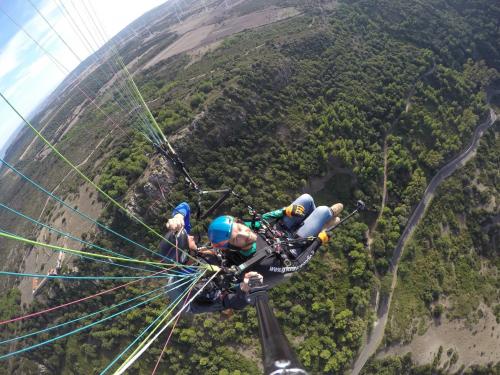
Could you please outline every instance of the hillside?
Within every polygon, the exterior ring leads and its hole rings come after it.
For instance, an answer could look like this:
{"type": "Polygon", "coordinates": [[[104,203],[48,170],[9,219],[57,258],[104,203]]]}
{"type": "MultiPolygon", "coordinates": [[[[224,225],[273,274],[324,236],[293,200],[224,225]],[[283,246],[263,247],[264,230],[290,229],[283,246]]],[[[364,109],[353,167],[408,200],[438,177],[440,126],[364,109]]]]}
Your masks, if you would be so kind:
{"type": "MultiPolygon", "coordinates": [[[[244,201],[262,211],[281,207],[303,191],[312,193],[320,205],[343,201],[348,212],[357,198],[367,201],[370,209],[358,221],[342,228],[306,269],[272,292],[273,307],[301,361],[311,373],[330,374],[348,371],[375,318],[374,308],[398,239],[432,176],[468,145],[474,131],[489,110],[485,91],[500,81],[500,8],[489,0],[459,1],[339,1],[250,0],[246,1],[183,1],[182,13],[170,2],[142,17],[122,33],[131,37],[118,45],[119,52],[163,131],[186,163],[192,176],[206,188],[234,187],[244,201]]],[[[498,207],[486,203],[498,194],[497,136],[490,130],[475,159],[443,185],[403,258],[386,344],[411,343],[415,338],[413,327],[427,328],[438,304],[445,319],[480,319],[477,308],[482,302],[496,312],[495,281],[489,278],[498,267],[497,238],[494,233],[498,207]],[[438,257],[443,269],[442,281],[427,265],[438,257]],[[473,264],[466,277],[454,271],[473,264]],[[461,248],[457,243],[469,243],[475,249],[461,248]],[[422,295],[420,282],[428,287],[422,295]]],[[[118,94],[120,76],[102,62],[89,60],[77,69],[79,80],[89,87],[104,113],[97,111],[75,86],[64,82],[54,100],[32,121],[45,137],[113,197],[123,203],[159,232],[173,204],[197,199],[171,165],[164,162],[137,129],[140,119],[117,108],[112,99],[118,94]]],[[[180,320],[161,366],[168,374],[254,374],[260,371],[255,311],[248,309],[230,316],[209,315],[180,320]]],[[[8,372],[36,373],[41,367],[49,373],[99,373],[161,310],[162,302],[156,302],[116,320],[11,359],[8,372]]],[[[76,177],[45,145],[25,132],[9,150],[6,158],[29,177],[83,211],[136,240],[156,249],[158,241],[110,206],[92,188],[76,177]]],[[[0,200],[31,216],[102,245],[145,258],[143,253],[84,222],[3,168],[0,200]]],[[[33,302],[28,282],[11,279],[0,314],[4,318],[73,300],[76,296],[116,285],[109,281],[89,284],[53,281],[33,302]]],[[[0,240],[6,269],[46,273],[58,256],[0,240]]],[[[0,228],[66,246],[68,239],[53,236],[0,210],[0,228]]],[[[80,274],[112,274],[107,266],[68,256],[65,267],[77,266],[80,274]]],[[[134,373],[150,373],[164,341],[163,337],[133,368],[134,373]]],[[[93,310],[138,295],[148,285],[103,298],[86,307],[93,310]]],[[[2,339],[49,324],[41,317],[0,331],[2,339]]],[[[231,197],[219,211],[241,215],[246,205],[231,197]]],[[[79,315],[77,307],[53,314],[49,322],[62,322],[79,315]]],[[[460,353],[460,364],[482,363],[476,354],[468,361],[460,353]]],[[[193,230],[202,234],[205,222],[196,222],[193,230]]],[[[109,46],[98,53],[108,57],[109,46]]],[[[28,338],[21,346],[38,342],[28,338]]]]}
{"type": "Polygon", "coordinates": [[[391,308],[384,346],[377,357],[382,359],[372,362],[365,374],[377,373],[382,368],[392,368],[394,372],[404,362],[408,363],[407,352],[416,364],[435,371],[459,373],[471,365],[488,373],[495,373],[493,369],[488,367],[499,362],[500,354],[497,349],[500,344],[498,329],[500,305],[498,278],[498,254],[500,250],[498,221],[500,210],[498,206],[499,140],[499,123],[485,135],[475,157],[460,170],[451,176],[438,190],[423,220],[419,225],[406,249],[398,271],[398,281],[391,308]]]}

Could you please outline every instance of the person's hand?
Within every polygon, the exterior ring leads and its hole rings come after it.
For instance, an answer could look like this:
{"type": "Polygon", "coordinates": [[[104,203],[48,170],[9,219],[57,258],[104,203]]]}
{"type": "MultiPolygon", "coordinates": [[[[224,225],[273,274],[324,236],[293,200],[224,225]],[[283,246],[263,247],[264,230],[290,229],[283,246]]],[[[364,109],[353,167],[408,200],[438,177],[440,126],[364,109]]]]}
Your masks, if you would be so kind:
{"type": "Polygon", "coordinates": [[[248,293],[249,292],[251,288],[249,284],[250,280],[255,278],[259,280],[260,283],[264,282],[263,281],[263,276],[255,271],[247,272],[244,276],[243,282],[241,283],[240,284],[240,288],[244,293],[248,293]]]}
{"type": "Polygon", "coordinates": [[[177,232],[183,229],[184,227],[184,217],[182,214],[178,213],[172,218],[167,221],[166,225],[167,229],[172,231],[177,232]]]}
{"type": "Polygon", "coordinates": [[[284,214],[288,217],[304,217],[305,215],[305,211],[304,207],[305,206],[292,204],[284,209],[284,214]]]}

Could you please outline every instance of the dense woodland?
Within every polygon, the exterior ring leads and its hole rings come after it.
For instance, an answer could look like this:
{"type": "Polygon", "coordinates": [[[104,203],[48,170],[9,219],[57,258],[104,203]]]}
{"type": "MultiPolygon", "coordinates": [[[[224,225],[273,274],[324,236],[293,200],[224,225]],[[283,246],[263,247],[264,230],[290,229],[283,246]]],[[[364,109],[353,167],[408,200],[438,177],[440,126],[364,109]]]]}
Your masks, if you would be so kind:
{"type": "MultiPolygon", "coordinates": [[[[368,202],[368,213],[338,231],[307,268],[270,293],[275,312],[304,366],[314,374],[336,374],[348,369],[375,317],[370,304],[388,270],[393,250],[411,212],[434,173],[468,144],[475,127],[487,116],[486,88],[500,81],[500,7],[492,0],[425,0],[417,3],[394,0],[374,1],[341,1],[332,11],[309,5],[300,16],[230,37],[221,46],[187,67],[188,56],[175,56],[136,76],[137,82],[154,115],[195,178],[203,186],[212,188],[231,187],[241,195],[241,201],[231,197],[219,211],[239,215],[244,214],[245,201],[262,212],[284,206],[303,191],[311,192],[322,205],[342,201],[349,212],[357,198],[368,202]],[[367,236],[380,210],[384,172],[384,142],[388,150],[387,203],[368,249],[367,236]],[[317,177],[324,177],[320,187],[310,183],[317,177]]],[[[435,283],[426,284],[424,289],[412,278],[420,272],[411,259],[428,264],[428,253],[438,251],[443,260],[454,259],[458,265],[477,262],[478,257],[494,258],[495,253],[486,251],[494,236],[483,228],[484,212],[476,210],[474,204],[485,199],[480,191],[463,189],[477,168],[485,170],[477,179],[498,195],[498,176],[488,173],[489,164],[499,165],[492,155],[498,148],[490,131],[488,143],[481,148],[478,159],[441,188],[441,200],[437,200],[415,237],[428,239],[411,245],[401,268],[403,289],[417,290],[413,297],[419,315],[435,314],[440,295],[452,296],[461,289],[445,288],[436,273],[435,283]],[[479,253],[463,257],[452,237],[436,240],[435,224],[444,218],[448,221],[462,209],[468,213],[467,230],[458,232],[477,247],[479,253]]],[[[260,353],[255,312],[250,308],[230,316],[217,314],[181,318],[162,363],[162,372],[170,374],[258,374],[260,353]]],[[[39,373],[39,363],[51,374],[97,374],[160,312],[165,301],[158,300],[106,324],[30,352],[0,368],[0,372],[39,373]]],[[[160,232],[173,204],[196,199],[180,176],[169,183],[166,201],[146,192],[139,180],[149,161],[158,157],[138,132],[132,132],[129,138],[113,143],[113,152],[103,164],[99,185],[115,198],[123,200],[160,232]]],[[[116,285],[110,282],[51,283],[48,293],[29,308],[34,311],[74,299],[116,285]]],[[[13,332],[27,332],[81,316],[81,307],[0,329],[0,338],[9,338],[13,332]]],[[[118,212],[108,207],[102,218],[115,229],[156,248],[157,240],[118,212]]],[[[85,304],[87,311],[94,311],[153,288],[155,281],[146,281],[114,295],[109,295],[85,304]]],[[[414,367],[408,357],[369,364],[368,373],[401,373],[401,368],[413,368],[413,374],[431,373],[414,367]]],[[[163,338],[134,365],[130,373],[150,373],[161,350],[163,338]]],[[[18,294],[11,290],[0,303],[0,319],[17,315],[20,311],[18,294]]],[[[130,255],[146,257],[128,246],[97,232],[87,236],[105,247],[120,249],[130,255]]],[[[81,259],[75,262],[82,274],[118,274],[115,269],[81,259]]],[[[401,328],[408,322],[403,320],[389,331],[388,342],[405,340],[401,328]]],[[[479,281],[466,274],[463,287],[476,294],[479,281]]],[[[498,297],[483,289],[492,306],[498,303],[498,297]]],[[[194,231],[203,235],[205,222],[195,222],[194,231]]],[[[40,337],[25,339],[19,347],[39,341],[40,337]]],[[[479,301],[468,301],[472,313],[479,301]]],[[[294,1],[280,1],[287,6],[294,1]]]]}

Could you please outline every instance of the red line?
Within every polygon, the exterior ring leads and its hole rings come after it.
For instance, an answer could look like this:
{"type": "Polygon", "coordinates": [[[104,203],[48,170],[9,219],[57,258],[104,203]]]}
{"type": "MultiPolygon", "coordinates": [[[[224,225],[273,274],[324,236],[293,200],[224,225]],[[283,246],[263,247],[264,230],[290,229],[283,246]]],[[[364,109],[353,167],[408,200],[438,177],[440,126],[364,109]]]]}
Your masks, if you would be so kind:
{"type": "MultiPolygon", "coordinates": [[[[76,83],[74,87],[78,89],[87,98],[107,119],[111,121],[114,126],[119,128],[126,136],[130,138],[127,133],[123,130],[119,124],[117,123],[106,113],[104,111],[95,101],[95,99],[93,99],[79,86],[82,81],[76,83]]],[[[71,87],[70,89],[69,86],[73,85],[80,77],[78,76],[68,85],[69,91],[71,91],[71,87]]],[[[103,83],[101,88],[105,86],[105,83],[103,83]]],[[[120,106],[119,104],[118,107],[122,110],[123,110],[120,106]]],[[[118,75],[118,73],[115,74],[118,75]]],[[[114,73],[113,76],[115,75],[114,73]]],[[[97,92],[96,95],[97,97],[97,92]]]]}
{"type": "MultiPolygon", "coordinates": [[[[161,353],[158,359],[151,375],[155,375],[157,369],[164,353],[170,340],[176,326],[179,319],[182,314],[179,314],[174,323],[172,327],[168,337],[165,343],[161,353]]],[[[191,294],[194,284],[193,286],[189,292],[183,305],[184,306],[185,306],[191,294]]]]}
{"type": "MultiPolygon", "coordinates": [[[[30,318],[41,315],[45,313],[57,310],[61,308],[65,307],[81,302],[94,298],[125,287],[145,279],[146,278],[135,280],[119,286],[86,297],[63,304],[44,310],[18,317],[3,321],[0,321],[0,325],[2,325],[30,318]]],[[[174,267],[172,265],[170,268],[160,271],[154,274],[155,275],[165,272],[174,267]]]]}

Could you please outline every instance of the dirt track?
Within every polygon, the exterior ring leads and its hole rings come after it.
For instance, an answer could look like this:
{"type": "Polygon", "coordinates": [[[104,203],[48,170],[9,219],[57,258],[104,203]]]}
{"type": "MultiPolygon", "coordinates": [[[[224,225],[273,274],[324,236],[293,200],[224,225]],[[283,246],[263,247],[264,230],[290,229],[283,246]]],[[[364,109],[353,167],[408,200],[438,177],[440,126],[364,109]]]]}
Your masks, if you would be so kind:
{"type": "Polygon", "coordinates": [[[464,165],[475,153],[479,144],[479,141],[484,132],[496,121],[497,117],[496,113],[490,108],[489,118],[478,126],[475,130],[471,144],[461,153],[455,158],[440,169],[432,179],[427,187],[421,200],[412,214],[397,244],[391,261],[390,270],[393,275],[391,288],[391,292],[388,298],[379,305],[377,313],[377,319],[366,344],[361,350],[354,364],[351,375],[358,375],[368,360],[376,351],[383,339],[385,328],[388,318],[393,292],[396,286],[398,265],[404,248],[413,231],[423,216],[432,199],[434,192],[444,179],[450,176],[455,170],[464,165]]]}

